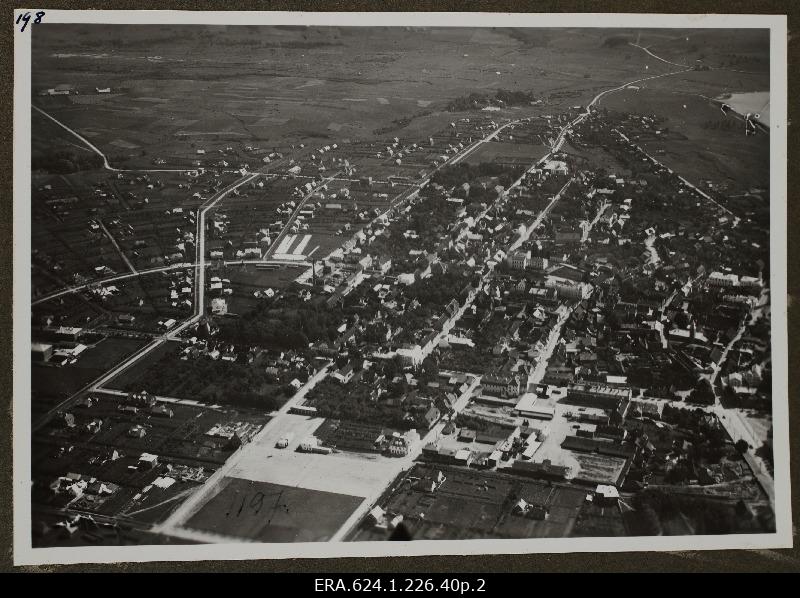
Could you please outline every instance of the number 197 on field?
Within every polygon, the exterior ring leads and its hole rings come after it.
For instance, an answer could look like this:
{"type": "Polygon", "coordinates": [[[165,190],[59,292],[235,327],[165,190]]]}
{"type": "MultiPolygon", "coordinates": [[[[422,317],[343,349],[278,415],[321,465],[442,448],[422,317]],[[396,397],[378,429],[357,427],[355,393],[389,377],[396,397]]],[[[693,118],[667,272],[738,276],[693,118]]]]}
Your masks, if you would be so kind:
{"type": "MultiPolygon", "coordinates": [[[[19,26],[21,22],[20,32],[24,32],[28,24],[31,20],[31,15],[30,11],[25,13],[20,13],[15,22],[19,26]]],[[[40,24],[42,20],[45,15],[45,11],[37,11],[34,16],[33,24],[40,24]]]]}

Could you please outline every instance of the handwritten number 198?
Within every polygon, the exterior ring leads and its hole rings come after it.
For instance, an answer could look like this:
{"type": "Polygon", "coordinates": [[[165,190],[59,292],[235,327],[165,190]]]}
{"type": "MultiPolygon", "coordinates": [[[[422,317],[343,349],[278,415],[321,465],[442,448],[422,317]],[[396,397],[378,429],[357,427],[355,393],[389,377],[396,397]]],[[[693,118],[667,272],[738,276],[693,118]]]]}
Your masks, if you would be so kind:
{"type": "MultiPolygon", "coordinates": [[[[16,24],[20,25],[21,22],[20,32],[24,32],[28,24],[31,20],[31,13],[27,12],[19,15],[16,20],[16,24]]],[[[45,15],[45,11],[37,11],[34,16],[33,24],[40,24],[42,20],[45,15]]]]}

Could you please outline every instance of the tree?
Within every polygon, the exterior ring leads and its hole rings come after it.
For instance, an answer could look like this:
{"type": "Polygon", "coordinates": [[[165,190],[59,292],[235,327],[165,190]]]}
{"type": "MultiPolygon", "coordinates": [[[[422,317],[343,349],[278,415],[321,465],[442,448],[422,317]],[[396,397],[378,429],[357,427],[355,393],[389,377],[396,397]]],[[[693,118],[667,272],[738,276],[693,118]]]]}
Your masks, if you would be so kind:
{"type": "Polygon", "coordinates": [[[435,358],[431,354],[425,358],[420,367],[419,377],[422,382],[434,382],[439,372],[438,364],[435,358]]]}
{"type": "Polygon", "coordinates": [[[699,380],[695,388],[692,390],[687,399],[692,402],[704,404],[713,404],[715,400],[715,396],[711,384],[707,379],[704,378],[699,380]]]}
{"type": "Polygon", "coordinates": [[[746,453],[750,447],[749,443],[743,439],[739,439],[734,446],[737,451],[741,454],[746,453]]]}

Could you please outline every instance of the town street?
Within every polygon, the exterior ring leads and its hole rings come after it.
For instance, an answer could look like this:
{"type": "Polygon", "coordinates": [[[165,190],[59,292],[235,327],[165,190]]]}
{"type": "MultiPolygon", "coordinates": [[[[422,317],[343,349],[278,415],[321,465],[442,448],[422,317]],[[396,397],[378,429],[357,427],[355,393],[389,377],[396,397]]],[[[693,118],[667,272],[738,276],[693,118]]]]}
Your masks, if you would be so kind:
{"type": "MultiPolygon", "coordinates": [[[[734,227],[738,224],[739,218],[734,215],[728,208],[720,204],[706,193],[697,187],[682,176],[675,174],[683,184],[696,193],[705,199],[713,203],[722,210],[728,214],[734,217],[734,227]]],[[[671,172],[673,171],[645,151],[644,149],[637,145],[636,149],[650,160],[653,164],[664,168],[671,172]]],[[[614,131],[621,139],[630,144],[634,143],[625,135],[615,128],[614,131]]]]}
{"type": "Polygon", "coordinates": [[[581,228],[583,229],[581,241],[583,244],[587,241],[590,235],[593,228],[598,222],[607,208],[611,205],[604,200],[597,213],[592,221],[584,224],[586,225],[581,228]]]}
{"type": "MultiPolygon", "coordinates": [[[[334,542],[344,540],[370,510],[372,506],[400,473],[411,468],[424,447],[428,444],[437,441],[447,422],[443,418],[429,430],[416,446],[411,447],[407,455],[397,459],[397,466],[392,468],[392,474],[385,485],[375,488],[374,492],[361,503],[329,541],[334,542]]],[[[468,388],[462,393],[453,406],[453,418],[467,405],[472,394],[480,382],[480,377],[474,376],[468,388]]]]}
{"type": "Polygon", "coordinates": [[[309,391],[327,375],[332,362],[329,362],[312,376],[271,418],[251,441],[241,447],[229,457],[225,464],[215,471],[201,487],[163,522],[154,528],[155,531],[172,535],[181,536],[180,526],[210,497],[211,492],[217,488],[219,484],[239,463],[245,455],[251,451],[258,449],[258,440],[276,428],[280,430],[283,418],[294,407],[300,405],[309,391]]]}

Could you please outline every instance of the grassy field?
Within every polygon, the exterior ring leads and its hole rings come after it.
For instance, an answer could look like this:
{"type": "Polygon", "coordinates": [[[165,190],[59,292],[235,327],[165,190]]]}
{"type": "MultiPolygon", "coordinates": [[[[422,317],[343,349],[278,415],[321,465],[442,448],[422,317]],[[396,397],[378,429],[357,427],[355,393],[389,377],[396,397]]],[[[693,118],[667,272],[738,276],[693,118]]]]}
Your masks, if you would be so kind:
{"type": "Polygon", "coordinates": [[[198,147],[223,143],[240,145],[254,141],[275,144],[335,138],[341,141],[372,138],[377,130],[403,135],[426,134],[434,123],[440,128],[450,117],[444,109],[453,99],[473,91],[486,92],[502,88],[532,90],[555,106],[579,103],[597,90],[630,77],[640,64],[626,57],[629,52],[603,46],[606,32],[586,30],[539,31],[535,42],[518,30],[434,29],[418,32],[395,28],[224,28],[158,27],[158,31],[111,27],[56,25],[34,38],[34,92],[61,84],[75,85],[82,94],[63,97],[35,97],[36,101],[115,156],[134,165],[158,154],[189,159],[198,147]],[[112,93],[98,97],[94,90],[99,84],[112,87],[112,93]]]}
{"type": "Polygon", "coordinates": [[[534,145],[522,143],[504,142],[493,142],[483,144],[474,152],[469,155],[464,161],[470,164],[475,165],[485,162],[511,163],[529,166],[537,161],[549,151],[547,147],[539,145],[534,145]]]}
{"type": "MultiPolygon", "coordinates": [[[[524,480],[514,476],[490,472],[481,472],[445,466],[417,465],[408,474],[404,474],[395,481],[379,503],[388,512],[402,515],[414,538],[428,540],[443,539],[567,537],[571,534],[576,518],[585,499],[585,490],[554,485],[543,482],[524,480]],[[545,506],[550,510],[547,520],[539,520],[512,514],[513,505],[521,498],[532,504],[545,506]],[[447,477],[434,494],[414,486],[414,479],[435,475],[439,470],[447,477]]],[[[351,538],[357,541],[386,539],[383,531],[364,525],[351,538]]]]}
{"type": "MultiPolygon", "coordinates": [[[[228,313],[241,315],[250,313],[260,301],[252,294],[256,291],[264,291],[269,288],[277,292],[286,287],[304,272],[305,267],[283,266],[273,270],[260,269],[253,265],[243,265],[232,265],[217,269],[210,269],[208,276],[214,276],[230,279],[234,294],[226,298],[228,306],[228,313]]],[[[206,301],[210,304],[212,298],[208,297],[206,301]]]]}
{"type": "Polygon", "coordinates": [[[179,343],[173,342],[166,342],[152,351],[145,357],[136,362],[135,364],[108,382],[105,386],[109,388],[120,390],[134,382],[143,379],[147,371],[165,355],[178,352],[179,347],[179,343]]]}
{"type": "Polygon", "coordinates": [[[748,137],[744,136],[743,125],[739,122],[732,123],[730,128],[715,128],[715,123],[726,123],[734,117],[725,117],[719,109],[718,105],[699,95],[697,90],[691,92],[668,88],[668,84],[664,82],[636,92],[627,91],[604,98],[603,106],[611,110],[645,115],[654,114],[666,117],[664,125],[669,133],[658,139],[648,138],[641,141],[642,147],[663,163],[696,184],[703,180],[712,180],[717,183],[724,183],[735,189],[754,187],[765,188],[769,186],[769,136],[763,133],[748,137]]]}
{"type": "Polygon", "coordinates": [[[263,542],[326,542],[347,519],[363,499],[357,497],[233,478],[225,478],[222,489],[187,522],[187,527],[227,536],[263,542]]]}
{"type": "Polygon", "coordinates": [[[130,339],[109,338],[101,341],[81,354],[75,364],[59,367],[36,363],[32,363],[31,379],[32,399],[31,403],[33,414],[42,413],[58,402],[68,397],[143,346],[143,341],[130,339]]]}

